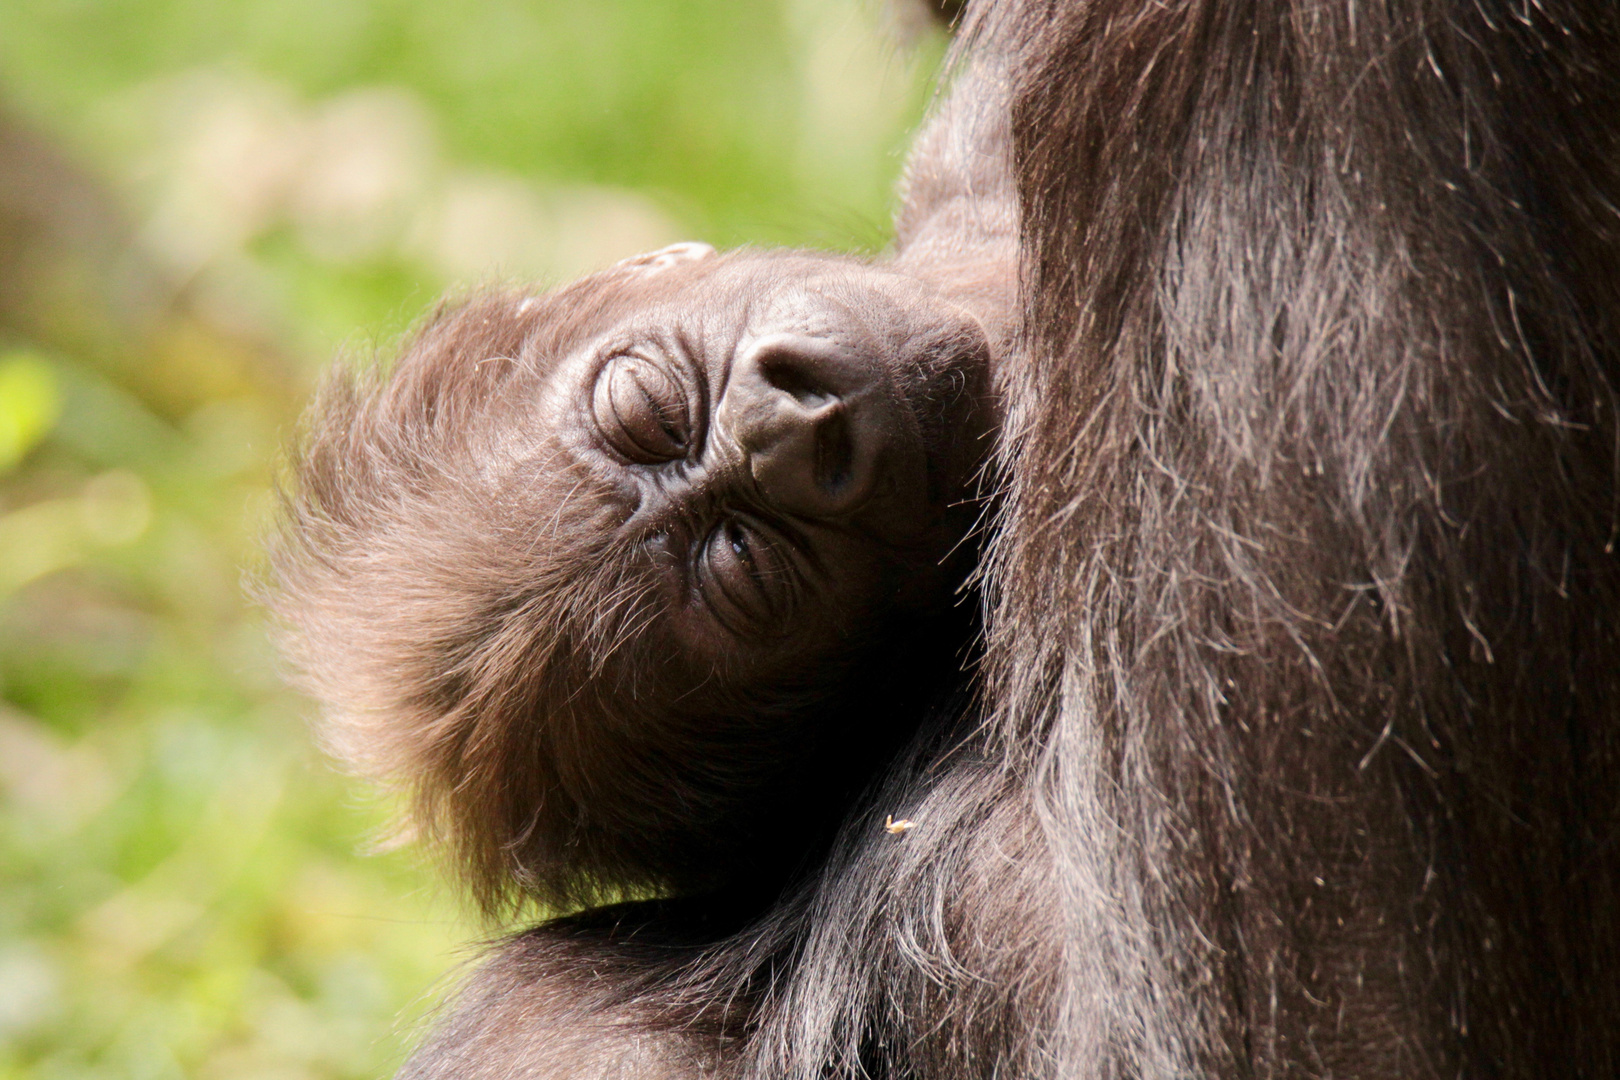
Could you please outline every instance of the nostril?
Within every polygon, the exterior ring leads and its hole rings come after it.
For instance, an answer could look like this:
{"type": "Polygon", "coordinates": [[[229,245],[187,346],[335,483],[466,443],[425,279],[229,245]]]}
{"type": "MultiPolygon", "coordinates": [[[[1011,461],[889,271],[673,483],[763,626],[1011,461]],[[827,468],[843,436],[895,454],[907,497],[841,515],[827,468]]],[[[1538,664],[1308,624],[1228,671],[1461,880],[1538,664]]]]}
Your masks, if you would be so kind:
{"type": "Polygon", "coordinates": [[[832,495],[840,495],[854,479],[855,446],[848,415],[844,409],[836,408],[820,418],[816,428],[814,472],[817,485],[832,495]]]}
{"type": "Polygon", "coordinates": [[[790,350],[770,350],[758,357],[759,369],[769,387],[794,399],[812,429],[813,458],[810,463],[814,482],[819,489],[832,496],[840,496],[854,482],[855,437],[848,411],[837,391],[815,372],[815,359],[790,350]]]}
{"type": "Polygon", "coordinates": [[[782,352],[770,352],[761,356],[758,361],[761,372],[768,384],[777,390],[789,395],[802,405],[811,408],[819,407],[837,396],[825,383],[817,379],[796,356],[782,352]]]}
{"type": "Polygon", "coordinates": [[[838,341],[783,334],[757,341],[740,358],[717,415],[743,455],[757,495],[785,514],[812,519],[832,520],[856,513],[870,498],[886,432],[887,400],[880,392],[881,367],[871,357],[856,353],[838,341]]]}

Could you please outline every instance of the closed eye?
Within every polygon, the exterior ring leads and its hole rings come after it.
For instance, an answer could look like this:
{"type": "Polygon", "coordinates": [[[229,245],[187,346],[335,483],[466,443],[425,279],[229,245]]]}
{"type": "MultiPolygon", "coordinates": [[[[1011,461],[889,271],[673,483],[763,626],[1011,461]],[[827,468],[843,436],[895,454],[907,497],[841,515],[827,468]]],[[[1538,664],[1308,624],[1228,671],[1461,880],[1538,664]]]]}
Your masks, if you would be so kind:
{"type": "Polygon", "coordinates": [[[613,449],[628,460],[642,464],[658,464],[686,457],[693,442],[693,423],[689,395],[683,383],[666,365],[635,353],[626,353],[611,357],[598,374],[592,395],[592,415],[598,430],[613,449]]]}

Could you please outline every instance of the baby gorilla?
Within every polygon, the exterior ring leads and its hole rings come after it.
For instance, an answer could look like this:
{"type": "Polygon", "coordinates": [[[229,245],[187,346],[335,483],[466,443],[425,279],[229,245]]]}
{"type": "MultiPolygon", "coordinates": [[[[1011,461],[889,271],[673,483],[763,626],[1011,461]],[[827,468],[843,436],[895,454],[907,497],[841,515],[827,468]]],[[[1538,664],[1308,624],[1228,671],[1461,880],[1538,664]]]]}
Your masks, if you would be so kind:
{"type": "Polygon", "coordinates": [[[388,372],[339,370],[311,409],[273,558],[284,645],[310,691],[328,705],[328,748],[371,774],[409,787],[422,830],[450,847],[479,900],[492,912],[527,894],[562,909],[648,892],[695,893],[742,881],[770,892],[828,841],[845,808],[960,675],[975,613],[953,600],[976,555],[967,537],[980,512],[985,457],[998,419],[988,372],[1000,339],[1000,307],[977,301],[984,274],[928,284],[899,257],[887,267],[817,253],[714,250],[690,243],[640,257],[546,295],[488,294],[438,311],[388,372]]]}
{"type": "Polygon", "coordinates": [[[749,1030],[759,1000],[796,949],[791,883],[816,877],[839,830],[882,827],[859,797],[961,713],[978,608],[959,593],[978,556],[973,531],[992,487],[986,464],[1001,417],[993,377],[1010,353],[1017,233],[1004,93],[997,70],[970,64],[920,136],[908,165],[894,255],[876,262],[794,251],[717,253],[697,243],[665,248],[544,295],[496,292],[444,307],[425,323],[390,370],[339,368],[309,412],[289,480],[268,598],[282,622],[285,653],[325,708],[328,749],[413,795],[415,828],[447,849],[485,911],[497,915],[529,898],[557,911],[592,909],[509,938],[473,977],[402,1075],[421,1077],[703,1073],[749,1030]],[[707,967],[702,948],[744,928],[742,953],[707,967]]]}
{"type": "Polygon", "coordinates": [[[960,690],[978,612],[958,594],[978,555],[969,533],[983,511],[986,460],[1001,417],[991,374],[1010,347],[1017,239],[1006,114],[997,69],[970,64],[920,135],[907,168],[894,255],[880,262],[794,251],[720,253],[689,243],[644,255],[547,294],[489,293],[438,310],[388,371],[339,368],[308,413],[272,552],[270,603],[282,622],[284,652],[326,710],[325,741],[334,754],[412,794],[414,829],[449,849],[477,899],[493,914],[529,896],[559,910],[652,894],[723,894],[739,911],[771,900],[797,871],[814,866],[856,799],[893,761],[927,715],[960,690]]]}

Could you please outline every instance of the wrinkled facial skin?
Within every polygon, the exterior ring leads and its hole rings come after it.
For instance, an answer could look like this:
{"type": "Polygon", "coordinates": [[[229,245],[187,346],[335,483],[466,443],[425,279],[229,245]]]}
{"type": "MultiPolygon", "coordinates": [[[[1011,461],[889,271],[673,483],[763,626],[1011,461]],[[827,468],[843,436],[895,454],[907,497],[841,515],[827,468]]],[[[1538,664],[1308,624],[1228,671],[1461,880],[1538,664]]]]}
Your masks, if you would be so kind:
{"type": "Polygon", "coordinates": [[[633,284],[648,299],[563,359],[543,390],[542,414],[552,417],[560,450],[620,494],[625,534],[647,561],[665,631],[683,656],[703,667],[759,666],[828,651],[873,626],[886,612],[946,601],[961,571],[945,566],[978,512],[970,500],[991,422],[987,392],[988,344],[977,321],[908,278],[832,257],[743,254],[720,256],[692,245],[655,261],[633,284]]]}

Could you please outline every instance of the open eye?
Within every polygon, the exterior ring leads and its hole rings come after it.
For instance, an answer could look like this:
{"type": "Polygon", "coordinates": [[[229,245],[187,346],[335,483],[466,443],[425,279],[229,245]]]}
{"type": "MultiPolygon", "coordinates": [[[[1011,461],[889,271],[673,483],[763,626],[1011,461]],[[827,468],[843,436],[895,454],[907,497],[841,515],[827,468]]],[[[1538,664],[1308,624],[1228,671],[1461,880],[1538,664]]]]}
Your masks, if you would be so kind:
{"type": "Polygon", "coordinates": [[[691,441],[692,429],[688,397],[681,383],[658,363],[636,354],[621,354],[610,359],[599,374],[593,390],[592,411],[596,425],[613,449],[632,461],[644,464],[656,464],[685,457],[691,441]]]}
{"type": "Polygon", "coordinates": [[[790,565],[780,549],[780,543],[745,521],[727,518],[711,532],[700,553],[698,575],[705,599],[720,622],[736,633],[754,635],[786,632],[794,594],[790,565]]]}

